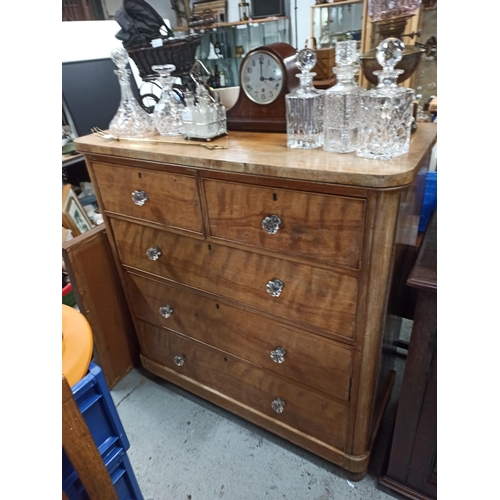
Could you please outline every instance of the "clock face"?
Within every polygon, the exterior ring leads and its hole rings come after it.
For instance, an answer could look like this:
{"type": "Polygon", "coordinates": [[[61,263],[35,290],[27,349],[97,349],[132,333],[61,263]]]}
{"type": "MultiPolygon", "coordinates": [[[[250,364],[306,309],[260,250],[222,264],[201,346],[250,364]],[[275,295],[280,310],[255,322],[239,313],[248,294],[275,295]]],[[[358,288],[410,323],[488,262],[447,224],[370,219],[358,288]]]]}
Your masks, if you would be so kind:
{"type": "Polygon", "coordinates": [[[242,89],[249,99],[258,104],[265,105],[274,102],[278,97],[284,85],[284,75],[282,63],[274,55],[264,51],[256,51],[249,54],[242,64],[240,75],[240,81],[242,89]]]}

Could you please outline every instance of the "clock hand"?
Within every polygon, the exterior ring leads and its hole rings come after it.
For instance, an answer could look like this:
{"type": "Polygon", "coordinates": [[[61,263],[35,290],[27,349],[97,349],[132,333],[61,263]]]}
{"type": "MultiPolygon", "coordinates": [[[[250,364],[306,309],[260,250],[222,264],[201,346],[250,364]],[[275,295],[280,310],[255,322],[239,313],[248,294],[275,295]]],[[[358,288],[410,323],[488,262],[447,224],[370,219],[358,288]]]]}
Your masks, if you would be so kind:
{"type": "Polygon", "coordinates": [[[263,61],[262,56],[260,59],[259,57],[260,67],[260,81],[263,81],[264,80],[263,75],[263,61]]]}

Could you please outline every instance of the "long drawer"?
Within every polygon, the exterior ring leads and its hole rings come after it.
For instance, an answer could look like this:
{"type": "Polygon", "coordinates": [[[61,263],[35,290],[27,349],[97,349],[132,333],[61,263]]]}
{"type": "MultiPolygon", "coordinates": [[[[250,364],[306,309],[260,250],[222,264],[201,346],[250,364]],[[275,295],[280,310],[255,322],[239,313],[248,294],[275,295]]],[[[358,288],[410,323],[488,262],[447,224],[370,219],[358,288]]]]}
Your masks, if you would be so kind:
{"type": "Polygon", "coordinates": [[[98,183],[101,194],[104,210],[167,226],[186,230],[197,233],[203,233],[203,227],[200,202],[196,180],[194,176],[174,173],[95,162],[93,166],[93,171],[98,183]]]}
{"type": "Polygon", "coordinates": [[[287,326],[280,323],[226,304],[205,298],[195,293],[177,289],[150,279],[127,273],[127,285],[134,315],[138,317],[191,337],[284,376],[340,399],[348,401],[353,358],[352,348],[316,335],[287,326]]]}
{"type": "Polygon", "coordinates": [[[112,229],[122,264],[141,270],[199,289],[229,298],[260,309],[277,316],[322,329],[326,335],[333,333],[350,338],[354,337],[358,282],[355,277],[324,269],[214,244],[132,223],[117,219],[111,219],[112,229]],[[277,295],[282,284],[282,291],[277,295]]]}
{"type": "Polygon", "coordinates": [[[276,252],[299,256],[327,264],[359,269],[362,244],[365,207],[365,199],[354,198],[242,184],[215,180],[203,179],[208,212],[211,237],[233,241],[276,252]]]}
{"type": "Polygon", "coordinates": [[[348,418],[348,407],[340,403],[265,372],[250,364],[235,358],[227,354],[149,324],[137,321],[139,342],[144,356],[163,365],[172,370],[223,394],[283,423],[339,449],[344,450],[348,418]]]}

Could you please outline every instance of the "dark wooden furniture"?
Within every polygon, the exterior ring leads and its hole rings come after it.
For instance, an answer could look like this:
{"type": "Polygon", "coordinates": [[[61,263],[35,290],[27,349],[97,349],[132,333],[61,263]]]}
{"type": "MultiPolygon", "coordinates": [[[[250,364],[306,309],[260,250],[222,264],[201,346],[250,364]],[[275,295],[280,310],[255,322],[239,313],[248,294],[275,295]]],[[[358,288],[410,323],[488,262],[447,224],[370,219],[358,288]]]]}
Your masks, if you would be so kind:
{"type": "Polygon", "coordinates": [[[437,306],[437,210],[431,220],[425,235],[414,267],[408,279],[408,285],[418,289],[416,308],[406,364],[396,418],[392,443],[386,471],[380,479],[381,484],[409,498],[416,500],[436,499],[437,495],[437,306]]]}
{"type": "Polygon", "coordinates": [[[383,333],[395,244],[409,231],[402,226],[419,220],[408,216],[405,202],[411,199],[437,137],[434,125],[424,123],[413,137],[409,154],[388,162],[359,159],[354,154],[336,155],[323,151],[291,150],[286,147],[286,134],[231,132],[223,141],[228,150],[208,150],[187,145],[147,143],[106,142],[93,135],[76,139],[77,149],[84,153],[119,268],[140,343],[142,364],[147,370],[217,404],[333,462],[360,479],[367,471],[373,441],[392,382],[382,364],[383,333]]]}

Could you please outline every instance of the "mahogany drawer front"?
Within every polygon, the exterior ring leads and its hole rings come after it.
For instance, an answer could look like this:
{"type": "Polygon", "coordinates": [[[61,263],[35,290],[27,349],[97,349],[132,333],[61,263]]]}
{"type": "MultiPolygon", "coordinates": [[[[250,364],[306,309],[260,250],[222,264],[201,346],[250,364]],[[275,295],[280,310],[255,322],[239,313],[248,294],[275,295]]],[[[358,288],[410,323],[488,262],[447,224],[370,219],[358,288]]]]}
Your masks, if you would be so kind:
{"type": "Polygon", "coordinates": [[[105,210],[143,220],[199,233],[203,233],[202,214],[196,178],[193,176],[131,167],[127,167],[95,162],[92,166],[99,188],[105,210]],[[136,204],[133,199],[133,192],[140,202],[144,192],[148,199],[141,205],[136,204]]]}
{"type": "Polygon", "coordinates": [[[178,335],[137,320],[138,327],[137,331],[142,352],[146,357],[161,364],[174,371],[213,389],[302,432],[316,438],[341,450],[344,449],[348,418],[348,407],[341,403],[298,386],[224,353],[178,335]],[[284,411],[280,414],[273,410],[272,404],[278,397],[285,401],[284,411]],[[179,367],[174,360],[177,356],[177,363],[184,363],[179,367]]]}
{"type": "Polygon", "coordinates": [[[265,311],[271,314],[322,329],[327,335],[331,332],[353,339],[354,333],[358,284],[357,278],[328,270],[214,244],[117,219],[111,219],[111,226],[122,264],[135,268],[199,289],[229,298],[265,311]],[[279,297],[270,295],[267,290],[268,281],[278,279],[285,285],[279,297]],[[161,253],[156,260],[151,260],[146,254],[158,248],[161,253]]]}
{"type": "MultiPolygon", "coordinates": [[[[268,187],[262,187],[215,180],[203,179],[204,187],[207,203],[211,235],[215,238],[229,240],[272,251],[299,256],[327,264],[359,269],[362,244],[365,207],[365,200],[326,194],[318,194],[268,187]],[[273,216],[279,217],[279,227],[274,234],[267,232],[262,226],[273,221],[265,218],[273,216]]],[[[272,231],[277,228],[272,226],[267,230],[272,231]]]]}
{"type": "Polygon", "coordinates": [[[127,287],[131,301],[133,312],[136,316],[188,336],[299,382],[342,400],[348,401],[353,358],[352,348],[307,332],[299,330],[225,304],[148,279],[127,272],[127,287]],[[284,354],[279,348],[285,349],[284,354]]]}

